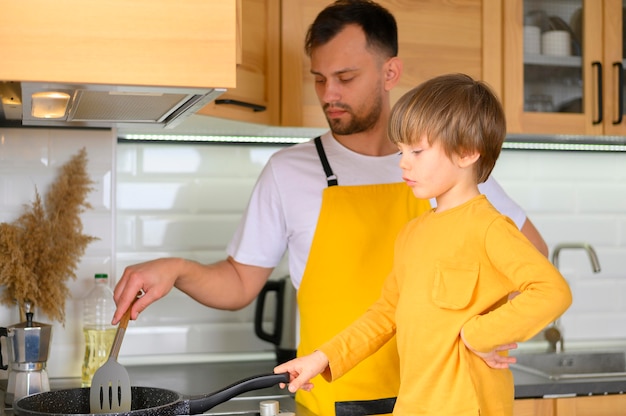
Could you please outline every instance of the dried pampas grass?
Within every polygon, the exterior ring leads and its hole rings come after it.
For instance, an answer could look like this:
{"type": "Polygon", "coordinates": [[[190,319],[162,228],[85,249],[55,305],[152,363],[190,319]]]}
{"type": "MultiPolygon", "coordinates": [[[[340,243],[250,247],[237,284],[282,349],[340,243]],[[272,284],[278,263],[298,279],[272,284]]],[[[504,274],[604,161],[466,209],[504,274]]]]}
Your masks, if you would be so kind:
{"type": "Polygon", "coordinates": [[[43,201],[36,188],[35,199],[30,206],[25,205],[25,211],[14,223],[0,223],[0,284],[5,286],[0,302],[7,305],[19,305],[21,313],[24,309],[24,304],[28,302],[53,320],[65,323],[65,302],[70,293],[65,283],[69,278],[76,279],[76,268],[88,244],[98,238],[84,234],[80,214],[92,206],[86,202],[86,195],[92,190],[92,182],[86,172],[87,152],[84,147],[62,167],[58,177],[49,189],[43,201]]]}

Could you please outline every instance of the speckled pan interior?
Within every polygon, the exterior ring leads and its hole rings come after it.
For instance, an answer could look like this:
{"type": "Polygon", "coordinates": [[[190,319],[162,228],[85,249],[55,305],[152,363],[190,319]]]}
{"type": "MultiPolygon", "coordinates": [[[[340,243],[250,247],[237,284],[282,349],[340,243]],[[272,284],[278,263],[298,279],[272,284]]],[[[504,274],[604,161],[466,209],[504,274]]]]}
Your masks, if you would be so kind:
{"type": "MultiPolygon", "coordinates": [[[[75,388],[45,392],[25,397],[17,401],[14,406],[14,413],[23,416],[49,416],[75,414],[91,414],[89,400],[90,388],[75,388]]],[[[176,392],[164,389],[144,387],[131,387],[132,396],[131,411],[126,413],[108,413],[100,415],[110,415],[159,416],[180,415],[189,414],[189,400],[184,400],[182,395],[176,392]]]]}

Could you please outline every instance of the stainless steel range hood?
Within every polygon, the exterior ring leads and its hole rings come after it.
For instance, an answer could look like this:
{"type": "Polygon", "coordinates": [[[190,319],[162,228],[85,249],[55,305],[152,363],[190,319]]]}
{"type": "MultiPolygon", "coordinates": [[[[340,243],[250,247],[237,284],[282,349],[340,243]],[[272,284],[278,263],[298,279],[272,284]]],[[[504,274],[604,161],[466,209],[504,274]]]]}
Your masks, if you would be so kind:
{"type": "Polygon", "coordinates": [[[5,82],[0,82],[0,98],[2,102],[2,111],[0,115],[0,125],[20,123],[24,126],[81,127],[107,128],[111,127],[126,128],[145,126],[167,129],[173,128],[186,118],[223,93],[225,89],[214,89],[129,86],[117,86],[94,84],[42,83],[38,82],[5,82]],[[60,117],[56,118],[33,117],[33,94],[46,91],[69,94],[69,102],[66,109],[60,117]]]}

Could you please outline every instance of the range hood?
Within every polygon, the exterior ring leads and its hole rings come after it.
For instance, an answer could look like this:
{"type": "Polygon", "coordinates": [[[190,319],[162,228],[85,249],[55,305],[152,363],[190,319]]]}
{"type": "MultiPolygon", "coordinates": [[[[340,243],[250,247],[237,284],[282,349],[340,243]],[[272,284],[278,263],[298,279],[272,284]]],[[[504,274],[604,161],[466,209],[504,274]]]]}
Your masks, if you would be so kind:
{"type": "MultiPolygon", "coordinates": [[[[0,125],[102,128],[130,128],[142,126],[148,126],[159,129],[171,129],[224,92],[226,89],[134,86],[117,86],[97,84],[82,84],[0,81],[0,97],[2,104],[0,115],[0,125]],[[50,118],[51,114],[35,117],[37,107],[41,102],[34,97],[43,92],[54,92],[69,98],[61,113],[50,118]]],[[[44,108],[52,105],[47,101],[42,101],[44,108]]]]}

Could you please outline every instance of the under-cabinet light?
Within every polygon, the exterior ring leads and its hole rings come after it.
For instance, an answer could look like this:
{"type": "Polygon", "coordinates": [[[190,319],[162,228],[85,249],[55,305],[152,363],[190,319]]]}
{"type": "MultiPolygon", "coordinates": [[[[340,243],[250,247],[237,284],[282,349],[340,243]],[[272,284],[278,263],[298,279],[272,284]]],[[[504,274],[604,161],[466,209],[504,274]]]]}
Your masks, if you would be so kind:
{"type": "Polygon", "coordinates": [[[64,92],[48,91],[36,92],[31,95],[32,100],[31,113],[33,117],[38,118],[53,119],[65,117],[67,107],[69,103],[70,95],[64,92]]]}
{"type": "MultiPolygon", "coordinates": [[[[626,139],[618,136],[587,137],[561,136],[533,138],[521,135],[510,135],[503,144],[503,149],[520,150],[540,150],[618,152],[626,152],[626,139]]],[[[295,144],[310,141],[313,137],[249,136],[202,135],[168,134],[126,134],[118,139],[124,141],[167,142],[215,143],[264,144],[295,144]]]]}
{"type": "Polygon", "coordinates": [[[201,142],[224,143],[256,143],[279,144],[295,144],[310,141],[312,137],[295,137],[241,136],[222,136],[200,135],[171,135],[149,134],[127,134],[121,139],[131,141],[161,141],[184,142],[201,142]]]}
{"type": "Polygon", "coordinates": [[[573,151],[591,151],[614,152],[626,152],[626,145],[610,144],[592,144],[588,143],[584,144],[578,143],[546,143],[524,142],[505,142],[503,145],[503,149],[527,150],[550,150],[573,151]]]}

